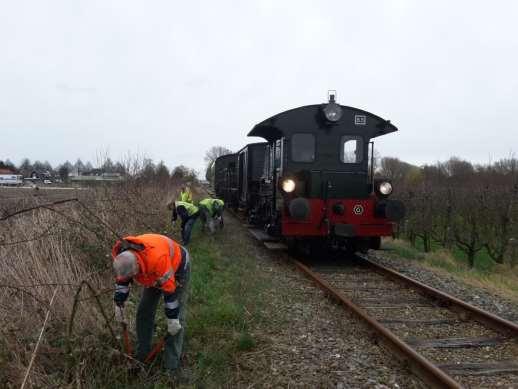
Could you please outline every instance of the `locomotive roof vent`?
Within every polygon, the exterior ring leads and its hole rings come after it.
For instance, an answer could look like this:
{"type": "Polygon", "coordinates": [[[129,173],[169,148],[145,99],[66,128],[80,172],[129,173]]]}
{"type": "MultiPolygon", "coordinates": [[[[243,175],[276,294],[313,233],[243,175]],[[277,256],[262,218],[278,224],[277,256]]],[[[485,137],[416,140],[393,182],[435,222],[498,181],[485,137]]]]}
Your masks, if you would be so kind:
{"type": "Polygon", "coordinates": [[[328,103],[323,107],[323,111],[326,119],[330,122],[337,122],[341,119],[342,115],[342,108],[337,104],[335,100],[336,94],[336,90],[328,90],[328,103]]]}

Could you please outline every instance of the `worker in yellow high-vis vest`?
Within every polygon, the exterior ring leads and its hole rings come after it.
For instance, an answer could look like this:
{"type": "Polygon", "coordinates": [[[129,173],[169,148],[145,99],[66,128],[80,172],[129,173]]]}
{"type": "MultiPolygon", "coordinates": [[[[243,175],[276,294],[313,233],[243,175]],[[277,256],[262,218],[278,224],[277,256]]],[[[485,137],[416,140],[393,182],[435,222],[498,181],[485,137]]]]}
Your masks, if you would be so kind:
{"type": "Polygon", "coordinates": [[[172,221],[175,222],[179,216],[181,219],[181,226],[182,244],[187,245],[190,241],[192,230],[197,219],[200,213],[198,207],[191,203],[182,201],[177,201],[173,203],[173,210],[172,221]]]}
{"type": "Polygon", "coordinates": [[[223,217],[224,201],[220,199],[216,198],[205,198],[199,202],[200,217],[202,222],[202,229],[208,228],[208,229],[212,234],[218,224],[221,229],[223,226],[223,217]]]}

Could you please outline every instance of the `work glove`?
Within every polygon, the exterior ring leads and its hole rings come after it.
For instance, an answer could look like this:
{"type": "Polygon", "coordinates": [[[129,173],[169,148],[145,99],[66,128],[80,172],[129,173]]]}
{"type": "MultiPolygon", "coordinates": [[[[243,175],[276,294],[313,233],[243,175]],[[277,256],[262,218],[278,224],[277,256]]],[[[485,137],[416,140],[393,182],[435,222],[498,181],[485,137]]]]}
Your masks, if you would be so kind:
{"type": "Polygon", "coordinates": [[[215,232],[215,228],[214,224],[215,224],[213,219],[209,220],[207,224],[208,224],[208,228],[211,234],[213,234],[215,232]]]}
{"type": "Polygon", "coordinates": [[[168,332],[171,336],[175,336],[181,329],[182,327],[180,323],[179,319],[167,319],[168,332]]]}
{"type": "Polygon", "coordinates": [[[115,316],[115,321],[118,322],[122,324],[126,324],[127,323],[125,318],[124,315],[124,310],[122,306],[115,305],[115,312],[114,310],[115,316]]]}

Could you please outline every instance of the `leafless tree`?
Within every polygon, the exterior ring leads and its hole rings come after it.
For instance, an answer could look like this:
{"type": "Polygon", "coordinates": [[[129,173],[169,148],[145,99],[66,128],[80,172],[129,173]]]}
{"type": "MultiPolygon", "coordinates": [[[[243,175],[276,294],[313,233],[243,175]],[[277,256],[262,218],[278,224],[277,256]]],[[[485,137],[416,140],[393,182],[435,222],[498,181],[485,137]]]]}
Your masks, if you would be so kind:
{"type": "Polygon", "coordinates": [[[389,179],[394,183],[398,183],[402,182],[410,171],[412,169],[413,165],[407,163],[402,161],[397,158],[385,157],[381,159],[380,168],[378,174],[383,177],[389,179]]]}
{"type": "Polygon", "coordinates": [[[214,163],[218,157],[225,155],[232,154],[232,151],[225,147],[221,146],[212,146],[206,153],[204,159],[207,165],[205,175],[206,179],[211,182],[213,181],[214,171],[214,163]]]}
{"type": "Polygon", "coordinates": [[[229,154],[233,154],[231,150],[223,146],[212,146],[206,153],[204,159],[207,164],[208,165],[212,164],[218,157],[229,154]]]}
{"type": "Polygon", "coordinates": [[[454,157],[445,162],[425,166],[418,168],[393,158],[382,158],[382,173],[398,182],[395,186],[396,195],[404,201],[407,207],[407,217],[400,225],[400,229],[414,245],[419,238],[423,243],[425,251],[429,251],[433,242],[447,248],[457,247],[466,254],[470,266],[474,266],[476,254],[484,250],[497,263],[504,263],[507,257],[511,260],[516,249],[512,244],[518,237],[518,162],[514,156],[491,164],[474,166],[470,163],[454,157]]]}

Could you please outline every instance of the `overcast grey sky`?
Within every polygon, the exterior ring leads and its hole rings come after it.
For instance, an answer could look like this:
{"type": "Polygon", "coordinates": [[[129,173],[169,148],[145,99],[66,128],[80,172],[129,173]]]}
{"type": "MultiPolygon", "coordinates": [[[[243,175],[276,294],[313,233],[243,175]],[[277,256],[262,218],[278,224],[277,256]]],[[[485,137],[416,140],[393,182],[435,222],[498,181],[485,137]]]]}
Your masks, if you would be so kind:
{"type": "Polygon", "coordinates": [[[518,109],[518,2],[514,1],[208,1],[111,1],[107,0],[17,1],[0,0],[0,159],[9,158],[18,164],[23,157],[57,163],[78,158],[94,162],[97,152],[107,149],[114,160],[129,151],[141,153],[172,166],[183,164],[202,170],[204,151],[216,144],[236,150],[249,141],[245,136],[254,124],[288,108],[324,102],[329,89],[337,89],[339,103],[361,108],[390,120],[401,130],[376,141],[379,152],[417,164],[433,162],[456,155],[478,163],[507,156],[518,149],[517,113],[518,109]]]}

